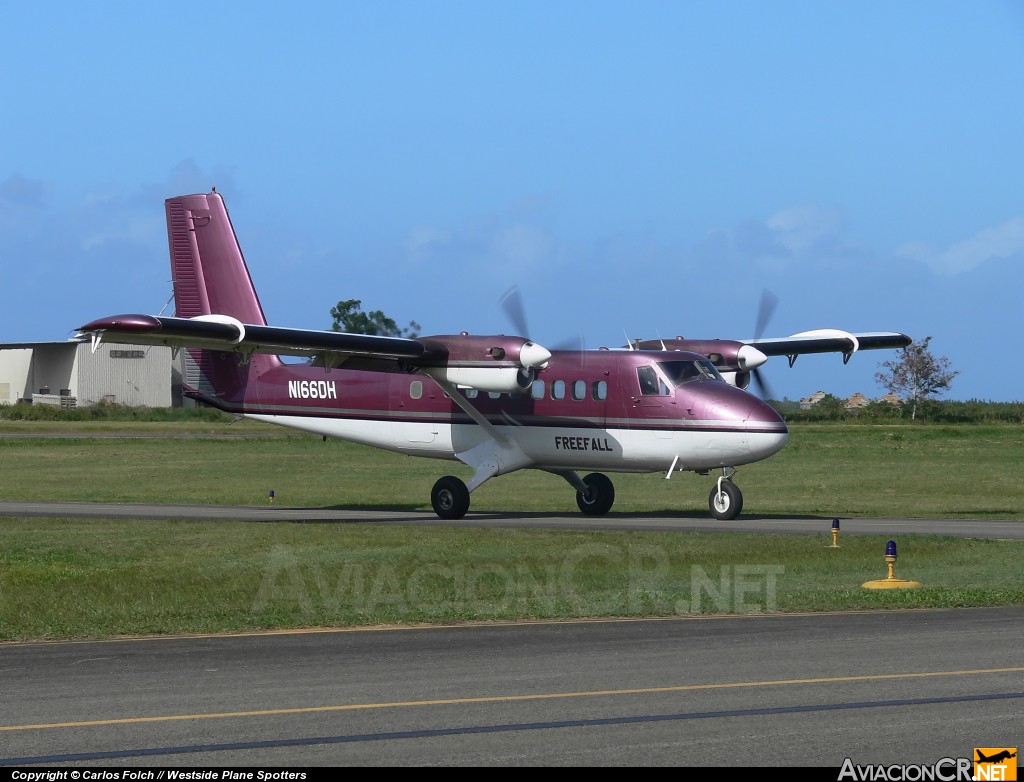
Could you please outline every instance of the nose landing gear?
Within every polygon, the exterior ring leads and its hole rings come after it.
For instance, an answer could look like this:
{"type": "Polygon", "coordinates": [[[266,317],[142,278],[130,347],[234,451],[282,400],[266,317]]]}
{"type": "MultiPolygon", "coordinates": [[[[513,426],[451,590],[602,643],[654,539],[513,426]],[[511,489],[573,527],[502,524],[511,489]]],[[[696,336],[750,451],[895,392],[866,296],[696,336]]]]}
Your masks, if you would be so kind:
{"type": "Polygon", "coordinates": [[[736,469],[725,467],[722,474],[709,494],[709,508],[713,517],[719,520],[732,520],[738,517],[742,509],[743,503],[743,497],[739,487],[733,483],[732,478],[736,469]]]}

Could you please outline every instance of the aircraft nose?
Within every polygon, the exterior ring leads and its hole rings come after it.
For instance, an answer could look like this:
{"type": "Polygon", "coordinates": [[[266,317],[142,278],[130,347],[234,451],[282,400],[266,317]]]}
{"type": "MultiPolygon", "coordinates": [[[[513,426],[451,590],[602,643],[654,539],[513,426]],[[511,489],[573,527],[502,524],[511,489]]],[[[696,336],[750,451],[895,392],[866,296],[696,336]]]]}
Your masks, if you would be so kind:
{"type": "Polygon", "coordinates": [[[788,440],[789,434],[787,425],[779,413],[770,405],[762,400],[754,398],[750,410],[744,421],[746,443],[754,460],[764,459],[776,453],[783,448],[788,440]]]}

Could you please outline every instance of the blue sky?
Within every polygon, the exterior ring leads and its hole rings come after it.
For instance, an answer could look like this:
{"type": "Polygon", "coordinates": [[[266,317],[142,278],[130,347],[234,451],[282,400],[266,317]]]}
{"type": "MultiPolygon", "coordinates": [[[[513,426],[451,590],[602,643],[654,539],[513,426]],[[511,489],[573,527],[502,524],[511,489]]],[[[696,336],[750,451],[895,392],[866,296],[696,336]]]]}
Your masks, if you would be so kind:
{"type": "MultiPolygon", "coordinates": [[[[902,331],[923,340],[961,372],[945,398],[1014,401],[1024,398],[1018,352],[1024,267],[1024,4],[1007,2],[698,2],[575,2],[214,2],[195,6],[136,2],[26,3],[0,0],[0,269],[0,341],[60,340],[95,316],[162,310],[170,295],[163,199],[215,187],[224,195],[270,322],[280,325],[327,329],[333,304],[348,297],[433,333],[508,333],[513,329],[497,302],[513,283],[521,288],[532,338],[551,347],[580,337],[588,347],[620,346],[627,337],[751,337],[763,289],[779,297],[766,337],[819,328],[902,331]]],[[[775,397],[801,398],[813,392],[882,394],[873,374],[891,352],[864,352],[844,367],[839,356],[804,356],[791,368],[779,357],[765,367],[775,397]]]]}

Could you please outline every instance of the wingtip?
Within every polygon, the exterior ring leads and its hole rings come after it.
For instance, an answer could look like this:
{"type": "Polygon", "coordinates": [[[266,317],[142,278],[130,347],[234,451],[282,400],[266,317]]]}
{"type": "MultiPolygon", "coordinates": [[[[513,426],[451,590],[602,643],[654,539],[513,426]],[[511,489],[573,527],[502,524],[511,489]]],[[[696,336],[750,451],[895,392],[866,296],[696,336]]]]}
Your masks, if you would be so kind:
{"type": "Polygon", "coordinates": [[[161,326],[160,321],[154,316],[138,314],[125,314],[101,318],[90,322],[77,329],[78,332],[89,332],[110,330],[143,332],[159,330],[161,326]]]}

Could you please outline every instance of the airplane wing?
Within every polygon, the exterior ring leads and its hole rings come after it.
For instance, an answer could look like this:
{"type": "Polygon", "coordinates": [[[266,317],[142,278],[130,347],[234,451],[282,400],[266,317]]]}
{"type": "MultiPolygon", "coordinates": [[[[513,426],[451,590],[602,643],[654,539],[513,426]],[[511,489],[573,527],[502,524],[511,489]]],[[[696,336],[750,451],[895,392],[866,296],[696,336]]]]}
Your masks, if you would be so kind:
{"type": "Polygon", "coordinates": [[[904,348],[910,345],[912,341],[910,337],[904,334],[895,332],[880,332],[854,333],[833,329],[822,329],[795,334],[790,337],[742,340],[746,344],[755,347],[767,356],[784,355],[794,357],[801,354],[836,352],[851,354],[859,350],[904,348]]]}
{"type": "Polygon", "coordinates": [[[896,332],[877,332],[855,333],[834,329],[820,329],[779,338],[759,338],[738,340],[724,339],[688,339],[677,337],[673,339],[639,340],[628,349],[690,351],[708,356],[721,371],[748,371],[760,366],[771,356],[787,356],[791,366],[800,354],[833,352],[843,354],[845,364],[857,350],[905,348],[913,342],[908,335],[896,332]]]}
{"type": "Polygon", "coordinates": [[[398,370],[399,361],[420,362],[443,355],[443,347],[424,340],[246,324],[227,316],[214,315],[185,318],[133,314],[106,317],[91,322],[77,329],[79,341],[92,340],[93,350],[104,340],[130,344],[167,346],[176,349],[187,347],[237,352],[245,355],[266,354],[313,358],[334,367],[345,365],[351,368],[365,368],[379,371],[398,370]]]}
{"type": "Polygon", "coordinates": [[[120,343],[206,349],[239,353],[245,361],[253,354],[285,355],[315,359],[316,365],[382,372],[412,372],[421,370],[435,378],[458,384],[465,384],[487,391],[521,390],[529,386],[537,369],[545,366],[551,355],[547,349],[522,337],[499,335],[442,335],[416,339],[280,327],[258,324],[244,324],[232,316],[213,314],[189,318],[128,314],[101,318],[78,328],[77,341],[91,341],[94,352],[104,339],[120,343]]]}

